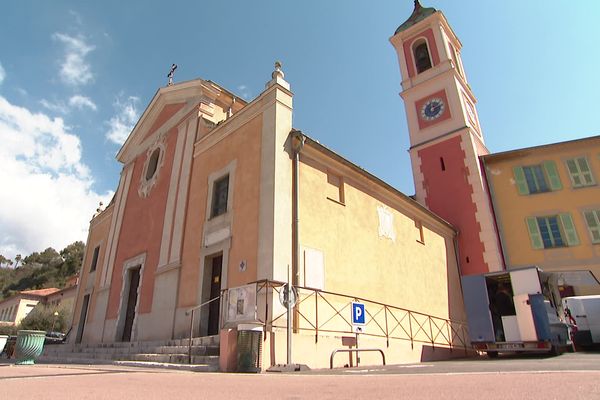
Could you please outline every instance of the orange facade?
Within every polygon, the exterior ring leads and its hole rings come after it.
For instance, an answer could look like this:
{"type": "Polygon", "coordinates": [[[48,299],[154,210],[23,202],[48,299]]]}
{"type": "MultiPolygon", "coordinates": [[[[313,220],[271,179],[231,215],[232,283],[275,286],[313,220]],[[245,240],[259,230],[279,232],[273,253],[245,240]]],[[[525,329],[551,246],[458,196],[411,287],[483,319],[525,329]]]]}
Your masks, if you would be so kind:
{"type": "MultiPolygon", "coordinates": [[[[487,179],[490,188],[506,261],[509,269],[533,265],[537,265],[547,272],[565,272],[589,269],[600,280],[600,221],[600,189],[598,184],[600,177],[600,136],[583,139],[493,154],[483,157],[487,179]]],[[[598,292],[597,287],[583,286],[573,288],[575,294],[594,294],[598,292]]]]}

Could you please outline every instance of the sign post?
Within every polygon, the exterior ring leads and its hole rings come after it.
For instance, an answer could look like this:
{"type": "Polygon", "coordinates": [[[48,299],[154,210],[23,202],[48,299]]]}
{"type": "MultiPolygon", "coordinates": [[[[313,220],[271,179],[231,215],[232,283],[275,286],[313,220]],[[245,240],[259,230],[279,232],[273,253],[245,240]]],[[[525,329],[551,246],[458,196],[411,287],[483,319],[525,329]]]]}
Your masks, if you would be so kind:
{"type": "MultiPolygon", "coordinates": [[[[356,346],[357,350],[359,347],[358,335],[364,331],[364,327],[366,324],[366,317],[365,304],[358,302],[351,302],[352,306],[351,308],[352,312],[352,316],[351,316],[353,332],[355,332],[356,338],[356,346]]],[[[360,359],[358,351],[357,352],[357,368],[359,365],[360,359]]]]}

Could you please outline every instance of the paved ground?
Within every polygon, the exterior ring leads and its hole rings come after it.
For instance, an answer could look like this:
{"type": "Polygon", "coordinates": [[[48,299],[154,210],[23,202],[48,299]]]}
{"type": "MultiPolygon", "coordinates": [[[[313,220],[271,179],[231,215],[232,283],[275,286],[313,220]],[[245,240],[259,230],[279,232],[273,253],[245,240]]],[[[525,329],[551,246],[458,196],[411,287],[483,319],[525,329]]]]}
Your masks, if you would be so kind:
{"type": "Polygon", "coordinates": [[[290,374],[262,374],[258,375],[205,373],[107,366],[50,365],[18,366],[0,363],[0,399],[143,399],[270,399],[274,398],[289,399],[391,398],[398,399],[545,399],[600,399],[600,353],[569,353],[555,358],[535,357],[502,357],[496,360],[484,359],[425,363],[421,364],[358,369],[324,370],[290,374]]]}

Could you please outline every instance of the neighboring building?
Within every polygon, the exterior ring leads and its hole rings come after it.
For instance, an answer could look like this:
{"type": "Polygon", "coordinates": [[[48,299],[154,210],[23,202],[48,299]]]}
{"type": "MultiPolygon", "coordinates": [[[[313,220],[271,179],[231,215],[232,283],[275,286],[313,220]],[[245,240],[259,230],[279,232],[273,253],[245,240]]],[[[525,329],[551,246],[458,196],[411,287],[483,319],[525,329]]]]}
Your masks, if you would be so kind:
{"type": "Polygon", "coordinates": [[[562,287],[561,296],[599,294],[598,283],[592,279],[583,281],[573,276],[572,271],[592,271],[596,278],[600,277],[600,188],[597,183],[600,178],[600,135],[582,139],[492,154],[482,157],[493,204],[505,259],[509,269],[538,264],[545,272],[557,272],[557,278],[562,287]]]}
{"type": "Polygon", "coordinates": [[[68,327],[72,323],[74,304],[76,299],[78,284],[78,275],[76,275],[67,280],[65,288],[51,294],[47,295],[44,302],[47,306],[52,308],[61,312],[66,312],[65,318],[65,322],[68,327]]]}
{"type": "MultiPolygon", "coordinates": [[[[286,314],[278,299],[281,283],[289,278],[300,287],[300,303],[294,307],[294,361],[321,367],[327,366],[330,352],[344,344],[343,335],[352,335],[349,303],[362,298],[372,319],[361,337],[362,345],[389,346],[385,357],[390,363],[450,357],[449,346],[464,346],[464,314],[454,242],[455,228],[426,208],[292,127],[292,93],[278,63],[263,93],[248,103],[213,82],[200,79],[160,88],[116,157],[124,166],[114,200],[91,220],[75,313],[73,342],[91,343],[186,338],[190,331],[189,308],[217,299],[201,309],[192,329],[194,336],[225,335],[240,322],[259,324],[265,335],[262,367],[286,362],[286,314]]],[[[222,352],[230,351],[231,340],[221,341],[222,352]]]]}
{"type": "Polygon", "coordinates": [[[50,296],[60,291],[60,289],[54,288],[46,288],[48,289],[30,290],[22,291],[15,295],[0,302],[0,324],[13,325],[18,325],[31,311],[38,303],[46,304],[48,296],[50,296]]]}

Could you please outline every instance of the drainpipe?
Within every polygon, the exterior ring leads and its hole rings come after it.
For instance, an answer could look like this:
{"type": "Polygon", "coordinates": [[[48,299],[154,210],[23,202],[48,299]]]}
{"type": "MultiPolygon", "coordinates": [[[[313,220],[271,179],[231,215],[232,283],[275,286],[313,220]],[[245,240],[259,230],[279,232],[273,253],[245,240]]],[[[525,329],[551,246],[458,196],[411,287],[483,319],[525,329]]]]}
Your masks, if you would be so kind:
{"type": "MultiPolygon", "coordinates": [[[[292,235],[294,256],[292,272],[292,282],[290,283],[288,278],[288,290],[291,290],[292,285],[298,285],[298,275],[300,260],[299,223],[299,156],[305,142],[305,138],[300,131],[292,130],[291,141],[293,156],[293,185],[292,208],[293,215],[292,230],[292,235]],[[294,147],[294,139],[298,139],[298,145],[294,147]]],[[[288,301],[287,312],[287,365],[290,365],[292,361],[291,352],[291,340],[292,336],[291,315],[291,306],[288,301]]],[[[288,299],[290,298],[288,293],[288,299]]]]}
{"type": "Polygon", "coordinates": [[[298,285],[299,276],[300,254],[299,229],[299,157],[305,142],[305,136],[300,131],[294,130],[292,132],[293,160],[293,217],[294,215],[293,224],[293,247],[295,252],[293,274],[292,280],[293,284],[298,285]],[[294,148],[293,139],[298,139],[298,144],[294,148]]]}

